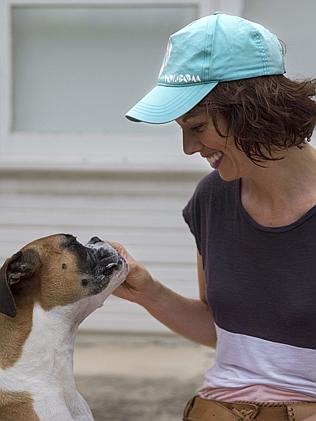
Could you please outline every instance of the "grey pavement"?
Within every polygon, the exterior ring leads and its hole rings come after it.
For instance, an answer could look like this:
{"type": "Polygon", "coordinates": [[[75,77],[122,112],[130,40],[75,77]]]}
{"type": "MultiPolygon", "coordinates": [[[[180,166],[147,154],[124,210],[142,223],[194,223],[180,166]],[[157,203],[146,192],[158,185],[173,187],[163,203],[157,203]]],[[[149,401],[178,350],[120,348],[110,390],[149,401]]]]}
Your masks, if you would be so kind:
{"type": "Polygon", "coordinates": [[[178,421],[182,419],[182,411],[186,402],[194,393],[197,387],[201,384],[203,373],[212,362],[213,356],[213,350],[191,342],[174,335],[89,334],[78,334],[75,352],[75,373],[78,388],[88,403],[94,415],[96,421],[178,421]]]}

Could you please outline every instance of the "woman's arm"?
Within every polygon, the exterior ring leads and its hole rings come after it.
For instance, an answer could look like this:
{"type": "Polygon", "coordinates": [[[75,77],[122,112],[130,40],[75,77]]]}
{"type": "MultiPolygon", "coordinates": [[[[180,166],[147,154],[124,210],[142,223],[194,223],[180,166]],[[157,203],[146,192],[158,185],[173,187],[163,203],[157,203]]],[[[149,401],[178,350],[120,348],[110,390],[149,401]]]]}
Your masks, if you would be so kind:
{"type": "Polygon", "coordinates": [[[122,245],[115,243],[111,243],[123,256],[127,260],[129,267],[129,274],[126,280],[120,287],[115,290],[114,295],[139,304],[145,308],[151,315],[173,331],[195,342],[208,346],[214,347],[216,343],[216,333],[213,318],[210,312],[206,301],[205,290],[205,280],[201,257],[198,253],[197,263],[199,286],[199,299],[192,299],[184,297],[168,288],[152,277],[145,267],[135,261],[122,245]]]}

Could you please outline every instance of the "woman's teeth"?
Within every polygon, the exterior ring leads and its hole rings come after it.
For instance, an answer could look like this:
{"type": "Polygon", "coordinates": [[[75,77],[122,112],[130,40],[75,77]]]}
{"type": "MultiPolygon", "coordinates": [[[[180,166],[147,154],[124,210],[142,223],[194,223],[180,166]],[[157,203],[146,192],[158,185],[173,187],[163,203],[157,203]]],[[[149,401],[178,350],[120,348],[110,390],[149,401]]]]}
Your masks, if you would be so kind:
{"type": "Polygon", "coordinates": [[[218,152],[215,153],[208,157],[207,156],[207,161],[209,162],[213,169],[218,167],[221,160],[224,154],[223,153],[218,151],[218,152]]]}

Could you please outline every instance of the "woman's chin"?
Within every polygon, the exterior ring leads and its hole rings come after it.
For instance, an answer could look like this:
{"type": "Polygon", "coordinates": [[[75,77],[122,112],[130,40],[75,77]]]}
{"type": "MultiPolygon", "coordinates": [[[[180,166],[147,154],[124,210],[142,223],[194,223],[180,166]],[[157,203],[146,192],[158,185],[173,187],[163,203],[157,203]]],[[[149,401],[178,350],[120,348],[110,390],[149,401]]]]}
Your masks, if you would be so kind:
{"type": "Polygon", "coordinates": [[[221,179],[227,182],[236,180],[240,178],[240,176],[235,172],[231,172],[221,171],[219,168],[218,172],[221,179]]]}

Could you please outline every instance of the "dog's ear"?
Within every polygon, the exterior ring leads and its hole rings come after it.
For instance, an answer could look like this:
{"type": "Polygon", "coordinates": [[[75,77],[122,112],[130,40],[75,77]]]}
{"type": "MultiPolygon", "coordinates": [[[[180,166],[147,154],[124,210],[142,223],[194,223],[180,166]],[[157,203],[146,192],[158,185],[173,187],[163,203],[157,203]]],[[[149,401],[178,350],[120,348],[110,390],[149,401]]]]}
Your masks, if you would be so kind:
{"type": "Polygon", "coordinates": [[[0,270],[0,312],[11,317],[16,317],[16,306],[14,298],[9,285],[8,276],[8,266],[20,257],[21,252],[18,252],[10,258],[6,260],[0,270]]]}
{"type": "Polygon", "coordinates": [[[11,290],[11,286],[20,282],[21,280],[29,278],[39,266],[39,257],[36,251],[31,250],[27,250],[24,252],[20,251],[12,256],[12,257],[6,260],[0,270],[0,312],[14,318],[16,315],[16,304],[11,290]]]}

